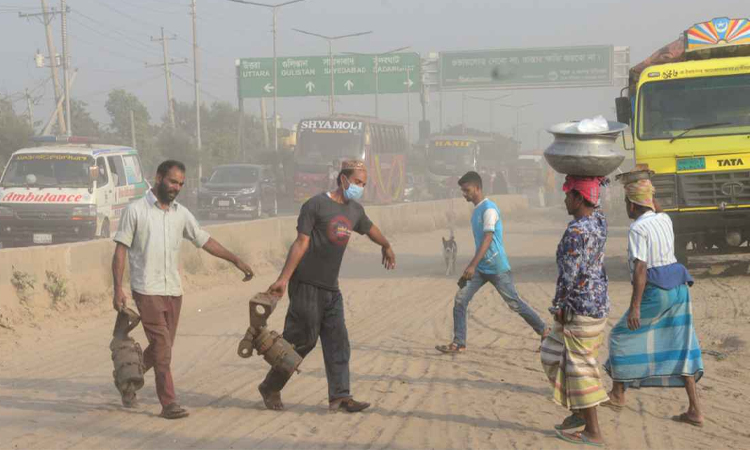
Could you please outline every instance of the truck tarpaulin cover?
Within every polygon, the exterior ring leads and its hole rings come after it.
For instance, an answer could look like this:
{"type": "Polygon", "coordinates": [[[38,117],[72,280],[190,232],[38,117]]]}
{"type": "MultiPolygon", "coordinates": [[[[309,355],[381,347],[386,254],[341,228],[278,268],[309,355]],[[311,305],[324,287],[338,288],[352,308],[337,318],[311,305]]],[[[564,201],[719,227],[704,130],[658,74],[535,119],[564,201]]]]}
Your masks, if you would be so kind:
{"type": "Polygon", "coordinates": [[[635,96],[637,84],[641,74],[647,67],[655,65],[685,61],[685,40],[683,35],[681,37],[661,48],[643,61],[630,69],[629,74],[629,96],[635,96]]]}

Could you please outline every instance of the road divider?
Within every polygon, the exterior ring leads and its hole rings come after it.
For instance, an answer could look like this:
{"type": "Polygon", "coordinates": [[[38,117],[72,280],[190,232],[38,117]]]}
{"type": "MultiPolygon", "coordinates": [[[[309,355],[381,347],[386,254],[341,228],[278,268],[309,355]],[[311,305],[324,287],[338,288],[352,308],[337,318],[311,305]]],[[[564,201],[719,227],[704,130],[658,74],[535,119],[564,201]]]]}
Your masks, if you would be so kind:
{"type": "MultiPolygon", "coordinates": [[[[88,242],[41,247],[31,247],[0,250],[0,327],[11,328],[18,324],[33,323],[35,319],[53,314],[78,313],[96,313],[108,309],[113,291],[111,266],[114,244],[110,239],[88,242]]],[[[258,274],[274,272],[282,265],[287,251],[296,236],[296,217],[280,217],[269,219],[206,226],[206,231],[250,264],[258,274]]],[[[422,233],[452,227],[457,228],[468,224],[473,206],[462,199],[454,199],[383,206],[366,206],[367,215],[385,232],[386,236],[405,233],[422,233]]],[[[181,269],[184,291],[188,293],[222,283],[241,282],[241,277],[233,267],[184,242],[181,254],[181,269]]],[[[524,195],[492,196],[505,216],[528,209],[528,200],[524,195]]],[[[125,284],[129,285],[127,270],[125,284]]]]}

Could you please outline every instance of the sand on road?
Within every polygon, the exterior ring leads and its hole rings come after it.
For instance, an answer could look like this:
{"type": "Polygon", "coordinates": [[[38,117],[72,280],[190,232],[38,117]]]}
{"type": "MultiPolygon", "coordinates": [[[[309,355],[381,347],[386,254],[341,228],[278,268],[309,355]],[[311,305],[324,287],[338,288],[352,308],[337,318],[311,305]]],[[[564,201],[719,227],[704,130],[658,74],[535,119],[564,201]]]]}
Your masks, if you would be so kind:
{"type": "MultiPolygon", "coordinates": [[[[457,289],[454,277],[444,277],[440,238],[448,231],[391,236],[398,259],[398,270],[388,273],[380,267],[379,249],[362,238],[353,242],[346,258],[341,281],[352,348],[352,393],[374,405],[363,414],[328,414],[325,372],[319,347],[310,354],[282,394],[287,410],[280,413],[265,410],[256,389],[269,367],[261,358],[240,359],[235,351],[248,325],[247,299],[270,284],[276,274],[267,269],[248,285],[234,281],[230,273],[216,280],[217,287],[185,296],[172,365],[180,402],[191,410],[191,417],[177,421],[161,420],[151,372],[139,395],[141,406],[135,410],[122,409],[112,380],[109,348],[114,314],[100,314],[79,322],[49,319],[30,328],[5,333],[0,342],[0,448],[35,449],[66,448],[86,449],[249,448],[576,448],[555,438],[553,428],[567,413],[553,403],[539,360],[539,339],[520,317],[512,313],[489,285],[481,290],[471,304],[468,328],[468,353],[456,356],[439,355],[433,347],[451,340],[453,297],[457,289]]],[[[629,405],[621,413],[600,410],[600,422],[609,448],[687,449],[692,448],[750,449],[750,359],[746,344],[750,339],[750,278],[747,274],[747,259],[702,258],[690,267],[698,281],[692,290],[695,319],[704,354],[706,372],[698,387],[707,419],[703,430],[669,420],[686,408],[686,398],[682,389],[629,391],[629,405]]],[[[506,222],[506,243],[519,292],[545,319],[555,283],[554,251],[567,219],[559,210],[514,217],[506,222]]],[[[630,289],[625,260],[625,228],[611,229],[607,261],[613,310],[609,323],[610,328],[628,307],[630,289]]],[[[457,229],[461,268],[470,258],[474,247],[469,229],[457,229]]],[[[281,332],[287,300],[283,301],[271,319],[271,328],[281,332]]],[[[133,334],[144,345],[146,340],[140,329],[133,334]]]]}

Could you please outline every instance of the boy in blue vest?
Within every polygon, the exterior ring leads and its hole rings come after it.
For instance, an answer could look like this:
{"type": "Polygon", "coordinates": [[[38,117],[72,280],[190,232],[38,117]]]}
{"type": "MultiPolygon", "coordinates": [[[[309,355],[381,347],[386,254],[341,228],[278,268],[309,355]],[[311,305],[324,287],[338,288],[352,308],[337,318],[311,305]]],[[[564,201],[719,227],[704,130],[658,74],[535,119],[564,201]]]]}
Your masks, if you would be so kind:
{"type": "Polygon", "coordinates": [[[475,205],[471,220],[471,224],[477,251],[461,278],[461,288],[456,295],[454,302],[454,339],[450,344],[436,346],[436,349],[444,353],[460,353],[466,350],[467,318],[468,304],[479,289],[487,282],[492,283],[511,310],[517,313],[533,328],[536,333],[544,338],[549,332],[546,324],[534,310],[520,298],[514,285],[510,267],[503,245],[502,230],[502,223],[497,205],[483,195],[481,177],[477,172],[471,171],[460,178],[458,183],[465,199],[475,205]]]}

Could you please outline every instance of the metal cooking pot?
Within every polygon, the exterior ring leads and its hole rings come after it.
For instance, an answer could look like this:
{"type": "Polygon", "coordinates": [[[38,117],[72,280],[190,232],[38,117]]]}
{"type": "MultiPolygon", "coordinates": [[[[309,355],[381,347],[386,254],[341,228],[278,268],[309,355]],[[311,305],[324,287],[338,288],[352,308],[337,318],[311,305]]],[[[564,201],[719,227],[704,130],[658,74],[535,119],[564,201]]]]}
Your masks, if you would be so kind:
{"type": "Polygon", "coordinates": [[[627,125],[617,122],[608,122],[608,130],[601,132],[579,132],[577,122],[565,122],[553,126],[546,131],[554,135],[554,140],[544,153],[545,158],[551,167],[560,174],[583,176],[606,176],[618,168],[626,156],[617,149],[616,140],[621,132],[627,129],[627,125]]]}

